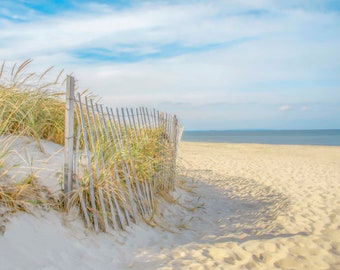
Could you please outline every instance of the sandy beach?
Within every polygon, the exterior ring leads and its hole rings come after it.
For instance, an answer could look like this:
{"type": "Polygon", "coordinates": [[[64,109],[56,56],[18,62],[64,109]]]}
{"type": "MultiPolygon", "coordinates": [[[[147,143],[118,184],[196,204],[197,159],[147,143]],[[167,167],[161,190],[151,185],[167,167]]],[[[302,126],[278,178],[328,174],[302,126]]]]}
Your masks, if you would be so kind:
{"type": "Polygon", "coordinates": [[[203,242],[197,252],[201,254],[198,263],[205,257],[206,265],[213,264],[221,269],[271,269],[275,268],[288,269],[340,269],[340,147],[259,145],[253,144],[225,144],[181,143],[180,164],[189,177],[195,179],[199,189],[198,193],[204,194],[206,202],[206,212],[213,212],[211,221],[215,226],[219,225],[214,234],[202,236],[203,242]]]}
{"type": "MultiPolygon", "coordinates": [[[[153,228],[145,224],[137,224],[125,231],[111,234],[96,233],[84,229],[83,225],[75,213],[66,217],[54,211],[41,209],[33,215],[21,213],[1,218],[3,232],[0,236],[0,269],[75,269],[254,269],[340,269],[340,147],[264,145],[248,144],[214,144],[181,142],[178,156],[178,168],[181,175],[178,182],[178,187],[173,195],[177,203],[161,202],[158,208],[158,222],[161,226],[153,228]]],[[[55,164],[59,158],[48,152],[38,160],[42,165],[52,160],[55,164]]],[[[54,144],[50,147],[46,143],[45,147],[61,154],[54,144]]],[[[30,150],[33,156],[34,150],[31,145],[30,150]]],[[[46,179],[49,175],[41,173],[46,179]]]]}

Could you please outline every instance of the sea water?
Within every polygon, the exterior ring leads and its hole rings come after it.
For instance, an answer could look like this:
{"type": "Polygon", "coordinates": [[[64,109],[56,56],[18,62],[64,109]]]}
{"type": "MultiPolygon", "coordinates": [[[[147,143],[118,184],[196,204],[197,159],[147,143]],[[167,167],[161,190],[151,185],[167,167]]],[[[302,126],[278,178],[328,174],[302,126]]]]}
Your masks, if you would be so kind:
{"type": "Polygon", "coordinates": [[[332,130],[247,130],[209,131],[184,131],[182,138],[182,141],[195,142],[240,143],[276,144],[295,145],[317,145],[340,146],[340,129],[334,129],[332,130]]]}

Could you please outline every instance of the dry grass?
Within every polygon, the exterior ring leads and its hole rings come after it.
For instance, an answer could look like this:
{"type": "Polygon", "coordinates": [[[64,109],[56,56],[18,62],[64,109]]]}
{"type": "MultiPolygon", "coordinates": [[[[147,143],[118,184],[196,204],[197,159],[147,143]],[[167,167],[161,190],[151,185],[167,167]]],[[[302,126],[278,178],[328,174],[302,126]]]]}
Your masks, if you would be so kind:
{"type": "Polygon", "coordinates": [[[64,93],[60,93],[50,90],[55,86],[59,85],[60,72],[55,81],[51,83],[44,82],[45,76],[50,72],[52,68],[48,69],[40,75],[35,73],[26,73],[25,70],[32,61],[28,59],[19,66],[15,65],[7,72],[5,62],[1,65],[0,72],[0,176],[0,206],[10,212],[19,210],[29,212],[32,206],[38,206],[58,208],[58,203],[51,195],[47,189],[37,184],[33,173],[24,179],[16,179],[16,183],[8,182],[7,174],[16,166],[5,163],[9,153],[11,144],[15,141],[14,137],[19,136],[30,136],[34,138],[41,151],[44,151],[40,143],[40,139],[44,139],[59,143],[63,143],[64,108],[64,103],[59,97],[64,93]]]}
{"type": "Polygon", "coordinates": [[[37,184],[34,175],[30,175],[19,183],[15,184],[0,185],[0,206],[6,209],[11,212],[20,211],[31,212],[32,207],[39,206],[45,208],[50,208],[59,209],[59,203],[51,194],[47,189],[37,184]]]}
{"type": "Polygon", "coordinates": [[[0,134],[14,134],[22,136],[32,136],[39,144],[39,139],[43,139],[63,144],[64,140],[64,114],[65,102],[59,98],[65,94],[60,92],[51,91],[51,88],[60,84],[58,80],[60,76],[52,83],[43,83],[44,78],[50,69],[46,71],[40,76],[34,73],[30,73],[25,76],[22,74],[30,61],[26,61],[16,69],[13,66],[10,78],[3,78],[4,74],[4,64],[0,73],[0,134]]]}
{"type": "MultiPolygon", "coordinates": [[[[77,181],[72,193],[69,198],[67,207],[77,206],[82,208],[87,225],[91,226],[97,222],[100,230],[106,231],[108,223],[118,230],[141,217],[150,224],[158,204],[155,198],[157,193],[166,198],[170,198],[168,193],[173,187],[173,180],[175,176],[174,155],[174,145],[167,136],[166,127],[161,125],[157,128],[126,128],[121,132],[122,127],[119,123],[108,131],[100,128],[97,116],[86,115],[88,120],[86,124],[86,133],[95,137],[89,149],[90,163],[82,167],[81,154],[77,161],[77,181]],[[92,124],[96,129],[89,129],[92,124]],[[134,206],[138,214],[134,213],[134,206]]],[[[7,135],[30,136],[34,138],[41,151],[45,151],[40,144],[41,139],[47,140],[60,144],[64,144],[64,122],[65,102],[61,97],[65,94],[54,90],[63,85],[59,81],[61,72],[52,83],[44,82],[45,77],[51,69],[47,70],[40,75],[33,73],[26,73],[25,70],[32,60],[28,60],[19,66],[13,66],[9,74],[5,77],[5,63],[0,70],[0,135],[7,135]]],[[[6,157],[8,152],[6,144],[3,140],[0,144],[0,206],[15,210],[29,211],[31,205],[52,205],[56,208],[62,209],[64,202],[58,202],[49,195],[48,191],[37,184],[32,175],[16,184],[6,185],[6,173],[12,168],[6,167],[6,157]]],[[[85,142],[83,137],[78,137],[78,151],[84,152],[85,142]]],[[[80,123],[80,106],[76,110],[75,122],[80,123]]],[[[106,118],[106,126],[110,124],[106,118]]]]}

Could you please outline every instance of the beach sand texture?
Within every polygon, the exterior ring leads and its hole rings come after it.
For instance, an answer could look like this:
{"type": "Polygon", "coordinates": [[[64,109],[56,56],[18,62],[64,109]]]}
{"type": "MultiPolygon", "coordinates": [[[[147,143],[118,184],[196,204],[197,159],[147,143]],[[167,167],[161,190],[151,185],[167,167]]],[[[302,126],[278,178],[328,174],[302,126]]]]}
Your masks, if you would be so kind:
{"type": "MultiPolygon", "coordinates": [[[[152,228],[142,223],[129,228],[127,232],[116,232],[112,234],[96,233],[84,229],[83,224],[74,216],[66,217],[55,211],[40,211],[34,215],[19,213],[9,217],[4,224],[4,230],[0,236],[0,269],[170,269],[340,269],[340,147],[263,145],[249,144],[214,144],[181,142],[178,155],[178,168],[182,176],[174,196],[178,200],[178,204],[160,203],[158,209],[160,227],[152,228]]],[[[59,157],[46,155],[41,157],[41,164],[56,163],[59,157]]],[[[41,172],[42,181],[51,177],[41,172]]],[[[45,144],[48,149],[55,150],[53,145],[45,144]]],[[[29,152],[37,151],[30,147],[29,152]]]]}
{"type": "Polygon", "coordinates": [[[193,178],[206,205],[201,218],[209,219],[214,229],[211,235],[202,233],[196,244],[183,250],[178,261],[169,262],[171,266],[190,264],[190,259],[196,258],[198,263],[216,269],[271,269],[275,268],[290,269],[340,269],[340,147],[238,144],[181,143],[179,165],[188,178],[193,178]]]}

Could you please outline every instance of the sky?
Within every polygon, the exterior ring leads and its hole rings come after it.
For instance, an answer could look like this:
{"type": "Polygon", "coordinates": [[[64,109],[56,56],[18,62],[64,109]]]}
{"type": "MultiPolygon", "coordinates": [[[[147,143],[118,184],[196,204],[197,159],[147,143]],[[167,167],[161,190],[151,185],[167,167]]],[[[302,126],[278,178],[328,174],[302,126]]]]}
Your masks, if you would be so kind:
{"type": "Polygon", "coordinates": [[[280,129],[340,129],[340,0],[334,0],[237,0],[139,1],[135,0],[103,1],[75,0],[71,1],[43,0],[1,0],[0,5],[0,61],[6,61],[6,67],[33,58],[30,69],[40,72],[53,65],[56,74],[63,68],[65,74],[71,74],[76,78],[78,91],[87,89],[101,98],[102,103],[111,107],[134,107],[145,106],[177,115],[186,130],[280,129]]]}

